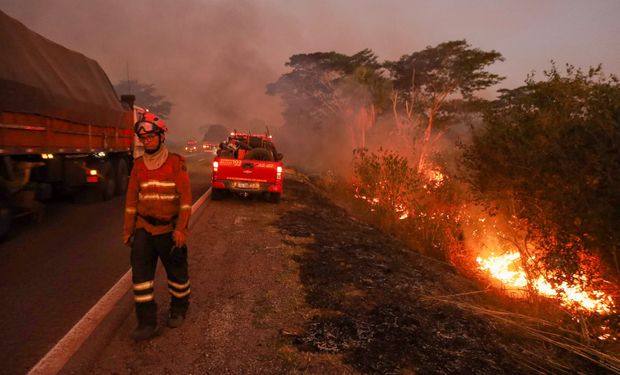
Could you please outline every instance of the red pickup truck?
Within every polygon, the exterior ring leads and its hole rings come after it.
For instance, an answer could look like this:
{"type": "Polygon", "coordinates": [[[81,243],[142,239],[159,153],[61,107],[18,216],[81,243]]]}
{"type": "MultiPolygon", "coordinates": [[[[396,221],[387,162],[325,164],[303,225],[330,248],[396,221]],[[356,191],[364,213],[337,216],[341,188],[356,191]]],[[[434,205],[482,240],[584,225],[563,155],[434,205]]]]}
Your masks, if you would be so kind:
{"type": "Polygon", "coordinates": [[[227,191],[237,193],[244,196],[253,195],[264,195],[270,202],[278,203],[283,189],[283,166],[280,160],[284,157],[276,151],[270,134],[261,135],[232,132],[227,141],[222,143],[212,163],[212,200],[220,200],[227,191]]]}

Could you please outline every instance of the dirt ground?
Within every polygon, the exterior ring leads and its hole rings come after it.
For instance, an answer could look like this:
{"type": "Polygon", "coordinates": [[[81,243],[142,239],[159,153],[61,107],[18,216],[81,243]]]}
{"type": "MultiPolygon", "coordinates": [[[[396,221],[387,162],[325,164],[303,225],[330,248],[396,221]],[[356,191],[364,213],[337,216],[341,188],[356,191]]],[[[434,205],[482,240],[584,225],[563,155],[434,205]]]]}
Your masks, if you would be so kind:
{"type": "MultiPolygon", "coordinates": [[[[135,324],[135,317],[128,318],[91,368],[93,374],[342,374],[372,373],[393,374],[494,374],[553,373],[564,365],[565,373],[603,373],[589,364],[571,359],[567,362],[565,353],[549,350],[540,351],[541,346],[492,321],[451,304],[441,303],[431,297],[466,293],[478,289],[473,283],[459,276],[449,265],[420,256],[401,243],[356,219],[332,203],[301,176],[288,175],[281,204],[234,197],[210,203],[191,232],[190,249],[191,307],[184,325],[177,329],[161,328],[159,336],[147,342],[135,343],[128,337],[135,324]]],[[[157,289],[161,321],[165,322],[167,303],[165,280],[160,277],[157,289]]]]}

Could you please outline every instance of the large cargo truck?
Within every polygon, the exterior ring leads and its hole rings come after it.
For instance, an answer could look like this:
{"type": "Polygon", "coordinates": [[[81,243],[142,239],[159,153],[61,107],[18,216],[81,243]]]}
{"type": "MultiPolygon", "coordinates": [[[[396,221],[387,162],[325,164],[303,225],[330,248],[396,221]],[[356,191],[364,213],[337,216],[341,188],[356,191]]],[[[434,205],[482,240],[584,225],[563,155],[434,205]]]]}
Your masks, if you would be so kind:
{"type": "Polygon", "coordinates": [[[134,106],[131,94],[119,99],[108,77],[96,61],[51,41],[29,29],[18,21],[0,11],[0,160],[0,237],[7,232],[12,219],[16,216],[37,212],[38,207],[55,192],[68,193],[87,186],[97,188],[105,200],[116,194],[122,194],[126,189],[135,141],[132,126],[140,109],[134,106]]]}

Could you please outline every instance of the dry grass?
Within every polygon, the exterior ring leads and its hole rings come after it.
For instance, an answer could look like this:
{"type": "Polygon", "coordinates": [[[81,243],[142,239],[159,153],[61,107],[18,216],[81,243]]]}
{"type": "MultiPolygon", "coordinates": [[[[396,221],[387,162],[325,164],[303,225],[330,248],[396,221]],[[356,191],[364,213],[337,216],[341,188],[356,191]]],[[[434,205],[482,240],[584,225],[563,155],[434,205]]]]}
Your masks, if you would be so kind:
{"type": "MultiPolygon", "coordinates": [[[[469,302],[458,301],[458,297],[479,293],[487,292],[483,290],[481,291],[452,295],[425,297],[425,299],[453,305],[476,314],[491,318],[509,327],[515,327],[517,332],[523,335],[565,350],[612,372],[620,374],[620,357],[605,353],[597,349],[587,341],[583,342],[583,338],[580,332],[566,328],[541,318],[508,311],[494,309],[469,302]]],[[[544,360],[557,371],[569,373],[575,371],[545,356],[544,360]]],[[[529,360],[520,352],[523,362],[535,371],[544,371],[533,361],[529,360]]],[[[530,356],[541,357],[538,353],[529,352],[530,356]]]]}

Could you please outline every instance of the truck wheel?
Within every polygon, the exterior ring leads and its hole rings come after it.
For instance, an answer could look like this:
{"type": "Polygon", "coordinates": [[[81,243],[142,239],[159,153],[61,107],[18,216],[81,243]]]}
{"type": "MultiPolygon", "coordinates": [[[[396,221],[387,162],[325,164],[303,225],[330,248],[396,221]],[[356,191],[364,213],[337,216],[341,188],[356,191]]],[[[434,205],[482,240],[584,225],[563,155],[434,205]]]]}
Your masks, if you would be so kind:
{"type": "Polygon", "coordinates": [[[114,194],[116,187],[114,172],[110,162],[105,162],[102,167],[101,172],[101,176],[99,184],[99,189],[102,195],[102,200],[108,200],[112,198],[114,194]]]}
{"type": "Polygon", "coordinates": [[[129,179],[129,173],[127,163],[124,159],[120,159],[116,164],[115,172],[116,176],[115,187],[115,194],[120,195],[124,194],[127,190],[128,183],[129,179]]]}
{"type": "Polygon", "coordinates": [[[223,198],[225,194],[225,190],[221,189],[214,189],[212,188],[211,196],[211,200],[215,201],[223,199],[223,198]]]}
{"type": "Polygon", "coordinates": [[[273,203],[277,203],[276,204],[280,202],[281,194],[282,193],[278,193],[272,192],[269,196],[269,202],[273,203]]]}
{"type": "Polygon", "coordinates": [[[254,148],[247,152],[244,158],[246,160],[272,161],[274,161],[273,154],[273,153],[268,150],[264,148],[254,148]]]}

